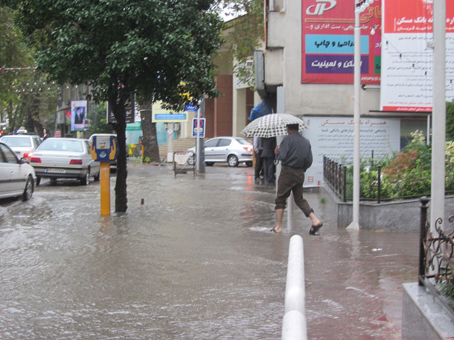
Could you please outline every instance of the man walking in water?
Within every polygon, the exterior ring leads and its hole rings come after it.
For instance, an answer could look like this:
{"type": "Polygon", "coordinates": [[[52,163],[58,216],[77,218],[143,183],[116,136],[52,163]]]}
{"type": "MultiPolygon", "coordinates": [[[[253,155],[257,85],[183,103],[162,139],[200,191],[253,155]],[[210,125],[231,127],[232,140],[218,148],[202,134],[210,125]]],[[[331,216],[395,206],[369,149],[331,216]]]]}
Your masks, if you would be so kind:
{"type": "Polygon", "coordinates": [[[292,191],[295,203],[312,222],[311,228],[309,232],[310,235],[315,235],[323,225],[314,213],[309,204],[303,197],[303,184],[306,170],[311,166],[313,160],[310,142],[298,133],[299,124],[290,124],[286,126],[288,135],[283,139],[280,145],[275,148],[276,158],[281,161],[281,171],[278,180],[278,184],[277,193],[275,201],[276,219],[277,220],[276,227],[269,230],[273,232],[282,232],[282,221],[287,199],[292,191]]]}

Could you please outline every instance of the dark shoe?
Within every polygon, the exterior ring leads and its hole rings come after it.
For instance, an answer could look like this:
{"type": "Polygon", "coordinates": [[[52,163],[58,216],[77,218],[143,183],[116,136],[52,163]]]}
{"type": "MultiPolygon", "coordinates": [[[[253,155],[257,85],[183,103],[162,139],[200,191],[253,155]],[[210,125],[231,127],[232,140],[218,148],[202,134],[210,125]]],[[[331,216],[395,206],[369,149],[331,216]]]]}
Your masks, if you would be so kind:
{"type": "Polygon", "coordinates": [[[320,224],[316,226],[312,225],[310,230],[309,233],[311,235],[316,235],[316,234],[320,229],[321,228],[323,227],[323,223],[320,223],[320,224]]]}

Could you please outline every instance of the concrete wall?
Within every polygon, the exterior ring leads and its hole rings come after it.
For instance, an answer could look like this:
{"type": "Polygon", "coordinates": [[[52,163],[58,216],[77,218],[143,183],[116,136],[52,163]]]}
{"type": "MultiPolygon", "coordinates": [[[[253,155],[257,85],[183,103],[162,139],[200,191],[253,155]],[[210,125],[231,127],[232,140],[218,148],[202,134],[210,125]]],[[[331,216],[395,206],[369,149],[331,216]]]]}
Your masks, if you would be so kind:
{"type": "Polygon", "coordinates": [[[454,339],[454,318],[452,312],[448,310],[437,301],[424,287],[420,287],[417,283],[405,283],[403,287],[402,336],[402,340],[423,340],[454,339]]]}
{"type": "MultiPolygon", "coordinates": [[[[359,223],[361,229],[386,231],[407,232],[419,232],[420,226],[420,210],[421,204],[419,199],[411,200],[380,203],[364,202],[360,203],[360,210],[359,223]]],[[[334,211],[337,215],[337,226],[340,228],[346,228],[352,221],[352,212],[353,208],[351,202],[344,203],[340,201],[330,189],[325,186],[320,190],[326,193],[326,199],[330,201],[332,205],[336,207],[334,211]]],[[[445,198],[445,212],[444,221],[447,221],[449,216],[454,214],[454,196],[449,196],[445,198]]],[[[430,201],[429,203],[428,216],[430,216],[430,201]]]]}

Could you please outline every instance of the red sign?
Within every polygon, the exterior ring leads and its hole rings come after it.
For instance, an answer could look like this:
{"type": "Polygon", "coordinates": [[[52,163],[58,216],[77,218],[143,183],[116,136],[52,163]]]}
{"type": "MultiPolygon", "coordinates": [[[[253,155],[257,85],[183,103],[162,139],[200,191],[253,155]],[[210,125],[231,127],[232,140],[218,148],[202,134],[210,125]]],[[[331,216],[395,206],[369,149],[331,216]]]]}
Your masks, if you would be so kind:
{"type": "MultiPolygon", "coordinates": [[[[354,67],[354,47],[355,9],[355,0],[302,0],[302,83],[337,83],[348,84],[353,83],[354,67]]],[[[368,84],[380,84],[381,58],[381,0],[375,0],[360,16],[361,38],[361,83],[368,84]]]]}

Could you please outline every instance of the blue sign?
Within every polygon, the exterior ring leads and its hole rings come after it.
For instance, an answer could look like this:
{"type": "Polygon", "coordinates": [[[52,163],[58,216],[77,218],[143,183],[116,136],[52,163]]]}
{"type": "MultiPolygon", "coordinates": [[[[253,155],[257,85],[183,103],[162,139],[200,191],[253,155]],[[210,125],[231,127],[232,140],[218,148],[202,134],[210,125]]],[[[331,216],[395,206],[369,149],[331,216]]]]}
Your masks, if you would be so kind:
{"type": "Polygon", "coordinates": [[[176,122],[187,121],[187,114],[185,113],[158,113],[154,114],[154,121],[159,122],[157,121],[166,122],[176,122]]]}
{"type": "Polygon", "coordinates": [[[199,137],[204,138],[205,136],[205,118],[202,118],[198,120],[197,118],[193,118],[193,122],[192,127],[193,125],[192,133],[192,137],[196,138],[199,137]]]}
{"type": "Polygon", "coordinates": [[[185,111],[193,112],[197,112],[197,110],[198,110],[196,106],[195,107],[192,103],[190,104],[185,106],[185,111]]]}

